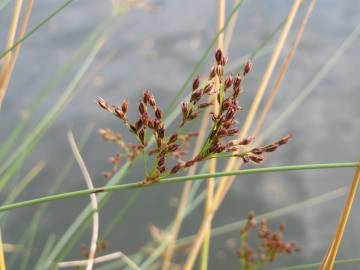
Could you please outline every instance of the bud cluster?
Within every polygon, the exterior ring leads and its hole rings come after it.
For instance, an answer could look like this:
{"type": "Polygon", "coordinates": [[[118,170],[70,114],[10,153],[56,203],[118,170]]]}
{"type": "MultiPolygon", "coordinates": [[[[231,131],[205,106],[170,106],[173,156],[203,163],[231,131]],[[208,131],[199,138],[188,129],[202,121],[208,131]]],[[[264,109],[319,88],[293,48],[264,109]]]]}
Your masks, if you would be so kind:
{"type": "MultiPolygon", "coordinates": [[[[241,153],[235,154],[232,156],[240,157],[244,163],[252,162],[257,164],[262,163],[265,159],[264,154],[267,153],[273,152],[279,148],[281,146],[287,144],[290,139],[291,139],[291,135],[287,135],[282,138],[281,139],[270,144],[262,147],[255,147],[251,149],[246,151],[242,151],[241,153]]],[[[252,140],[251,138],[248,138],[239,143],[238,145],[244,145],[244,141],[246,143],[252,140]]],[[[237,149],[234,151],[238,151],[238,149],[240,149],[235,146],[234,146],[227,151],[233,151],[233,149],[237,149]]],[[[231,144],[233,144],[233,141],[231,141],[231,144]]]]}
{"type": "Polygon", "coordinates": [[[158,182],[161,178],[188,168],[199,162],[214,158],[227,157],[240,157],[244,163],[251,162],[258,164],[264,160],[264,154],[275,151],[278,147],[288,142],[289,136],[263,147],[256,147],[248,150],[249,146],[253,141],[253,137],[240,140],[230,139],[239,134],[236,117],[238,112],[243,111],[238,102],[244,80],[252,68],[252,64],[248,61],[241,72],[234,76],[232,74],[224,75],[224,68],[228,61],[227,58],[219,48],[215,53],[215,65],[211,68],[207,79],[202,81],[198,75],[193,81],[191,94],[189,100],[181,104],[182,118],[178,130],[168,135],[164,124],[162,111],[157,105],[154,95],[149,90],[145,91],[138,105],[138,118],[131,124],[128,118],[129,103],[125,100],[120,106],[110,104],[102,98],[98,98],[98,105],[104,110],[111,113],[123,122],[128,131],[135,136],[138,144],[128,144],[124,143],[121,136],[106,129],[99,131],[105,140],[118,144],[125,153],[112,157],[111,161],[114,165],[113,173],[118,167],[120,157],[125,156],[131,161],[141,153],[145,155],[154,156],[154,163],[150,172],[146,172],[146,177],[141,183],[145,185],[158,182]],[[204,96],[213,96],[212,100],[217,101],[219,110],[210,112],[209,116],[212,121],[212,125],[206,140],[201,149],[192,159],[186,159],[190,141],[197,133],[181,134],[181,128],[190,121],[196,119],[203,110],[213,104],[208,97],[205,101],[204,96]],[[146,152],[145,149],[151,139],[151,135],[155,138],[156,148],[146,152]]]}
{"type": "Polygon", "coordinates": [[[268,228],[268,223],[266,219],[262,219],[260,222],[257,234],[258,240],[260,241],[260,245],[255,249],[251,248],[248,242],[251,232],[256,228],[257,224],[254,212],[252,210],[248,215],[247,222],[241,230],[240,233],[241,241],[241,245],[236,254],[239,256],[242,269],[251,270],[256,270],[264,268],[268,264],[273,262],[281,255],[290,255],[301,250],[294,242],[287,242],[283,240],[283,234],[286,226],[282,223],[277,231],[273,232],[268,228]]]}

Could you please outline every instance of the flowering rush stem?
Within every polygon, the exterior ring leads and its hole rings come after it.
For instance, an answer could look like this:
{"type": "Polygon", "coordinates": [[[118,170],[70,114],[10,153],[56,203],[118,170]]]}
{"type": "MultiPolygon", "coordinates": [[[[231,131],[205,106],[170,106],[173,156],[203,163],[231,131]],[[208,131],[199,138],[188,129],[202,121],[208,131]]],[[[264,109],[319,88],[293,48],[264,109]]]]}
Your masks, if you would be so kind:
{"type": "MultiPolygon", "coordinates": [[[[227,176],[243,175],[278,172],[295,171],[305,170],[326,169],[347,168],[360,167],[360,162],[349,162],[347,163],[338,163],[316,164],[294,165],[271,167],[265,167],[261,168],[237,170],[226,172],[222,172],[199,174],[191,176],[184,176],[163,178],[155,185],[162,184],[168,184],[179,183],[187,181],[205,180],[211,177],[216,178],[227,176]]],[[[142,182],[140,182],[126,184],[109,186],[87,189],[65,193],[47,196],[11,204],[0,206],[0,212],[10,211],[14,209],[28,207],[28,206],[37,205],[49,202],[88,195],[94,193],[110,192],[140,188],[144,188],[152,186],[143,185],[142,182]]]]}

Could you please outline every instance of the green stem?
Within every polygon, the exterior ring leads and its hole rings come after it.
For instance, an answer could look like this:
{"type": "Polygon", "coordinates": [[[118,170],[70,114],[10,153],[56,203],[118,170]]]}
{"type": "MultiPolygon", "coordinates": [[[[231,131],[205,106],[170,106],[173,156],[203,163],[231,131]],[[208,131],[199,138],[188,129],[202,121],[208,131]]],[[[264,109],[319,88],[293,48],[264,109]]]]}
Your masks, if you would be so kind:
{"type": "MultiPolygon", "coordinates": [[[[170,184],[188,181],[202,180],[210,178],[218,178],[226,176],[242,175],[277,172],[296,171],[304,170],[325,169],[360,167],[360,162],[350,162],[348,163],[337,163],[317,164],[295,165],[272,167],[259,168],[253,169],[237,170],[226,172],[207,173],[190,176],[185,176],[164,178],[157,184],[170,184]]],[[[92,189],[88,189],[53,195],[47,196],[11,204],[0,206],[0,212],[2,212],[34,205],[60,200],[88,195],[93,193],[112,192],[121,190],[125,190],[149,187],[138,182],[126,184],[109,186],[100,187],[92,189]]]]}
{"type": "Polygon", "coordinates": [[[0,60],[10,52],[14,49],[21,43],[49,21],[50,20],[59,13],[67,6],[72,2],[75,0],[67,0],[62,4],[48,16],[37,25],[28,32],[21,38],[17,40],[16,41],[12,46],[4,51],[0,54],[0,60]]]}

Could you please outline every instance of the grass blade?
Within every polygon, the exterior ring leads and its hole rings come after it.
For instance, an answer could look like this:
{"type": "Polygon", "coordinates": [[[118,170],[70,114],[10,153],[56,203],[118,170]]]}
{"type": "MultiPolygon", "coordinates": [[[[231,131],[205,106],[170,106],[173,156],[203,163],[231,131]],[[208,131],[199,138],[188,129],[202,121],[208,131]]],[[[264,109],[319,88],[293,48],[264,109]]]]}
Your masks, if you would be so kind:
{"type": "Polygon", "coordinates": [[[4,57],[14,49],[21,43],[28,38],[49,21],[59,13],[67,6],[72,2],[75,0],[68,0],[66,1],[65,1],[44,19],[38,24],[28,32],[21,38],[15,41],[13,45],[9,48],[3,51],[0,55],[0,60],[4,57]]]}

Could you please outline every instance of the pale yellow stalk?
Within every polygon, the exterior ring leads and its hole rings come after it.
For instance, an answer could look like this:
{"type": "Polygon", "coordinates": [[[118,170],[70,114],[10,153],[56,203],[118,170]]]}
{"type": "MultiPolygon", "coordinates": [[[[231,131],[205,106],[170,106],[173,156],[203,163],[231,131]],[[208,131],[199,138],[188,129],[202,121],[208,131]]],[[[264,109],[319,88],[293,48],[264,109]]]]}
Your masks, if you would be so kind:
{"type": "MultiPolygon", "coordinates": [[[[14,9],[11,23],[8,34],[7,41],[5,49],[9,49],[13,46],[15,39],[18,23],[21,11],[21,9],[23,1],[21,0],[16,0],[14,9]]],[[[10,52],[4,57],[2,67],[0,74],[0,109],[5,95],[6,90],[5,85],[6,87],[6,78],[11,66],[12,53],[10,52]]]]}
{"type": "Polygon", "coordinates": [[[349,219],[351,211],[356,195],[359,186],[360,178],[360,168],[357,168],[356,172],[355,172],[350,190],[345,203],[343,211],[341,215],[334,239],[331,244],[328,255],[325,259],[325,263],[319,268],[322,270],[332,270],[334,265],[337,254],[343,237],[345,231],[346,225],[349,219]]]}
{"type": "MultiPolygon", "coordinates": [[[[167,237],[168,245],[164,255],[162,270],[166,270],[169,269],[174,251],[175,242],[182,224],[183,216],[184,211],[189,194],[191,189],[192,183],[189,181],[184,184],[184,187],[179,204],[175,220],[173,225],[171,231],[167,237]]],[[[204,114],[199,130],[200,132],[195,144],[194,155],[199,152],[202,145],[204,141],[208,124],[208,120],[207,116],[209,109],[207,109],[204,114]]],[[[221,0],[219,3],[219,23],[218,30],[222,29],[224,25],[225,15],[225,1],[221,0]]],[[[214,182],[209,179],[208,187],[208,191],[207,202],[211,200],[214,188],[214,182]]],[[[224,34],[220,33],[218,41],[218,47],[221,48],[223,47],[224,34]]],[[[194,166],[189,169],[188,175],[192,175],[197,171],[197,162],[194,166]]],[[[213,171],[217,170],[216,169],[216,163],[212,165],[210,163],[210,167],[213,166],[213,171]]],[[[216,105],[216,99],[215,102],[216,105]]]]}
{"type": "MultiPolygon", "coordinates": [[[[187,181],[184,186],[179,204],[176,215],[174,223],[170,232],[167,237],[168,245],[164,255],[162,270],[167,270],[170,266],[172,257],[174,252],[175,242],[178,236],[182,223],[186,205],[188,198],[192,185],[192,181],[187,181]]],[[[195,144],[195,148],[193,153],[193,157],[200,151],[204,141],[209,122],[207,116],[209,108],[205,112],[200,125],[200,131],[195,144]]],[[[189,170],[187,175],[190,176],[194,174],[197,169],[198,163],[195,163],[189,170]]]]}
{"type": "Polygon", "coordinates": [[[265,119],[273,103],[275,97],[285,76],[287,73],[289,66],[293,59],[295,55],[297,49],[300,43],[305,29],[309,19],[313,11],[314,7],[316,3],[316,0],[312,0],[309,5],[298,32],[296,36],[295,41],[290,51],[287,55],[283,63],[280,68],[279,75],[278,75],[274,84],[270,91],[269,96],[256,124],[254,131],[254,137],[256,137],[260,130],[263,125],[265,119]]]}
{"type": "MultiPolygon", "coordinates": [[[[208,264],[208,258],[210,246],[211,227],[211,223],[210,221],[206,229],[206,233],[205,238],[203,242],[201,259],[200,264],[200,270],[207,270],[208,264]]],[[[205,205],[204,218],[205,220],[210,213],[211,215],[211,211],[214,193],[215,187],[215,182],[213,178],[207,179],[207,192],[205,205]]],[[[226,5],[225,0],[218,0],[218,19],[217,30],[220,31],[224,28],[225,16],[225,11],[226,5]]],[[[224,32],[221,32],[217,40],[217,45],[218,49],[224,50],[224,32]]],[[[216,163],[217,163],[216,159],[211,159],[209,163],[209,173],[213,173],[216,172],[216,163]]],[[[214,95],[214,112],[218,113],[219,109],[219,105],[217,101],[217,97],[218,96],[214,95]]],[[[221,91],[219,78],[220,77],[216,76],[215,81],[215,88],[217,91],[221,91]]]]}
{"type": "MultiPolygon", "coordinates": [[[[281,34],[278,40],[275,48],[260,85],[250,109],[240,134],[240,138],[244,138],[247,134],[249,130],[261,101],[273,71],[290,29],[301,3],[301,0],[295,0],[287,18],[287,19],[281,34]]],[[[227,181],[221,180],[219,186],[216,191],[211,210],[208,216],[204,219],[201,227],[195,239],[194,243],[184,266],[184,270],[188,270],[192,269],[196,259],[202,242],[206,234],[208,226],[209,226],[216,211],[221,203],[233,180],[227,181]]],[[[226,167],[226,171],[232,170],[236,165],[237,159],[231,159],[226,167]]]]}
{"type": "MultiPolygon", "coordinates": [[[[253,102],[250,108],[240,133],[239,139],[244,139],[249,132],[252,123],[255,117],[257,111],[262,100],[270,79],[280,55],[282,49],[284,45],[290,29],[302,1],[300,0],[295,0],[289,14],[285,24],[272,55],[265,72],[253,102]]],[[[218,203],[222,203],[221,202],[234,181],[234,177],[230,177],[226,179],[228,180],[221,181],[214,200],[218,203]]],[[[225,170],[228,171],[235,169],[238,169],[242,166],[238,159],[232,158],[228,163],[225,170]]]]}
{"type": "Polygon", "coordinates": [[[6,270],[5,260],[4,251],[2,238],[1,234],[1,230],[0,232],[0,270],[6,270]]]}
{"type": "MultiPolygon", "coordinates": [[[[231,19],[227,27],[224,37],[224,44],[223,49],[226,54],[228,50],[232,39],[236,23],[239,12],[239,9],[238,9],[231,19]]],[[[237,6],[241,1],[245,1],[243,0],[235,0],[233,4],[233,8],[237,6]]]]}

